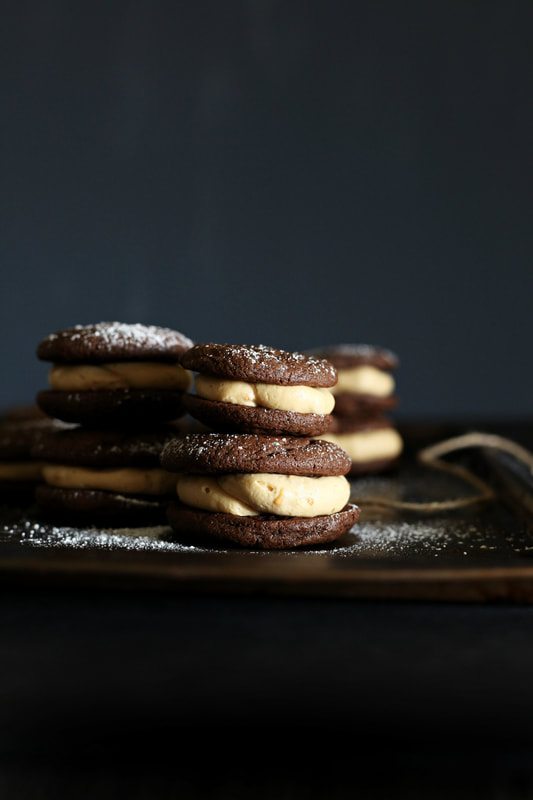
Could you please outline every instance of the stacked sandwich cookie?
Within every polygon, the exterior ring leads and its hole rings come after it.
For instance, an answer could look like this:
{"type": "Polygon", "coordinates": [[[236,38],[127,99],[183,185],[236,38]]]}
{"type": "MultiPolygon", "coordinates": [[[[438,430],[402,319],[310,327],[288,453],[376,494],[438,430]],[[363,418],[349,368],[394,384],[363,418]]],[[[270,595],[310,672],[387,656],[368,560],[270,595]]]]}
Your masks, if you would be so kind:
{"type": "Polygon", "coordinates": [[[381,416],[376,418],[367,417],[362,419],[335,417],[331,432],[319,438],[334,443],[345,450],[351,459],[350,475],[354,476],[385,471],[395,466],[403,449],[403,443],[400,435],[388,418],[381,416]]]}
{"type": "Polygon", "coordinates": [[[181,356],[193,343],[182,334],[165,328],[112,322],[71,328],[51,335],[38,345],[38,357],[53,362],[50,378],[51,389],[38,393],[37,402],[45,412],[66,421],[80,424],[70,430],[56,432],[37,443],[31,453],[44,464],[43,472],[44,484],[36,489],[36,497],[40,509],[55,518],[72,519],[78,522],[135,526],[164,521],[167,502],[175,487],[175,480],[161,469],[158,458],[164,446],[175,434],[169,423],[184,412],[183,395],[192,377],[179,363],[181,356]]]}
{"type": "Polygon", "coordinates": [[[60,425],[46,418],[30,417],[26,418],[26,413],[21,411],[20,416],[17,409],[7,413],[0,421],[0,502],[7,504],[28,504],[32,502],[36,486],[42,479],[43,465],[39,458],[32,455],[32,448],[60,425]]]}
{"type": "Polygon", "coordinates": [[[164,446],[175,435],[167,429],[145,432],[98,430],[77,427],[70,430],[58,431],[42,438],[32,447],[32,456],[42,464],[43,483],[36,488],[36,498],[39,508],[49,516],[57,520],[74,521],[83,525],[103,524],[111,526],[142,526],[164,522],[166,518],[166,506],[175,489],[175,478],[160,467],[159,458],[164,446]]]}
{"type": "Polygon", "coordinates": [[[333,389],[335,404],[332,424],[329,431],[323,438],[344,448],[352,460],[351,475],[378,472],[392,467],[397,461],[403,449],[403,442],[386,413],[396,406],[395,382],[391,373],[398,365],[398,358],[389,350],[368,345],[344,344],[312,351],[315,355],[328,359],[338,370],[338,383],[333,389]]]}
{"type": "Polygon", "coordinates": [[[327,431],[331,423],[331,415],[335,402],[331,389],[337,381],[336,369],[328,362],[296,353],[291,353],[260,345],[202,344],[191,348],[182,358],[183,366],[198,373],[195,381],[196,395],[185,395],[184,403],[191,416],[211,427],[220,430],[236,431],[282,435],[309,436],[327,431]]]}
{"type": "Polygon", "coordinates": [[[49,378],[51,389],[39,392],[36,402],[44,412],[59,419],[95,427],[151,425],[156,420],[161,423],[175,419],[183,413],[182,398],[190,383],[190,375],[180,364],[180,357],[193,344],[184,334],[164,328],[137,324],[109,323],[104,322],[93,325],[78,326],[52,334],[40,343],[37,352],[39,359],[53,363],[49,378]]]}
{"type": "Polygon", "coordinates": [[[291,548],[330,542],[347,532],[358,521],[360,510],[349,502],[350,486],[345,477],[351,466],[350,458],[338,446],[311,438],[329,430],[334,400],[330,390],[336,381],[336,371],[327,361],[263,346],[207,344],[194,346],[181,359],[185,367],[196,372],[196,394],[184,397],[184,405],[192,416],[216,429],[213,433],[189,434],[167,444],[160,459],[163,469],[178,473],[176,480],[177,499],[168,509],[170,524],[178,534],[207,534],[253,548],[291,548]]]}

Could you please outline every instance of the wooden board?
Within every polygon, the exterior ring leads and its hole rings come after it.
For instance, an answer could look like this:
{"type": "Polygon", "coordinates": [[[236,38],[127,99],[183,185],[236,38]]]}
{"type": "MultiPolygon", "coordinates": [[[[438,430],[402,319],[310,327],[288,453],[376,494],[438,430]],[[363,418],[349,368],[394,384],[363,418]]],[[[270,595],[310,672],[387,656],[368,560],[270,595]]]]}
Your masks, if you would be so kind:
{"type": "MultiPolygon", "coordinates": [[[[533,490],[528,477],[507,460],[485,453],[483,460],[477,457],[474,466],[492,477],[500,489],[501,501],[485,507],[431,517],[412,514],[386,512],[378,516],[363,512],[361,523],[334,545],[301,551],[277,552],[245,551],[213,542],[175,541],[169,528],[141,529],[136,531],[65,528],[41,523],[32,511],[3,508],[0,518],[0,576],[3,582],[56,585],[158,589],[194,592],[266,593],[281,595],[467,601],[506,601],[533,602],[533,490]]],[[[404,462],[394,474],[354,481],[353,493],[364,509],[364,497],[377,494],[398,499],[419,500],[450,498],[465,493],[465,487],[453,479],[417,466],[412,453],[421,445],[459,431],[473,427],[502,432],[529,446],[533,437],[533,425],[525,424],[512,426],[476,425],[460,426],[415,424],[403,426],[408,448],[404,462]]]]}

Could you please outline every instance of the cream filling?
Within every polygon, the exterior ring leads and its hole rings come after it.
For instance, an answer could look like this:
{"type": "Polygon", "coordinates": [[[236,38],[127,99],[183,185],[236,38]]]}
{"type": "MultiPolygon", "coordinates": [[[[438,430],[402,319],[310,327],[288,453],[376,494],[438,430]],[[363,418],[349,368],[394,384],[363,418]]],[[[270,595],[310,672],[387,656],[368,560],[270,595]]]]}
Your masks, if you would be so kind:
{"type": "Polygon", "coordinates": [[[11,481],[33,481],[41,479],[43,468],[43,463],[29,461],[27,462],[0,462],[0,480],[11,481]]]}
{"type": "Polygon", "coordinates": [[[331,442],[341,447],[356,464],[397,457],[403,451],[403,442],[398,432],[392,428],[347,433],[325,434],[317,437],[331,442]]]}
{"type": "Polygon", "coordinates": [[[210,400],[251,407],[260,407],[268,409],[325,415],[332,412],[334,405],[334,398],[330,390],[325,388],[304,386],[283,386],[272,384],[258,383],[254,384],[238,381],[223,380],[199,374],[196,378],[196,393],[201,397],[210,400]]]}
{"type": "Polygon", "coordinates": [[[349,483],[344,476],[310,477],[260,473],[258,474],[233,474],[216,476],[180,475],[177,484],[177,492],[180,500],[187,505],[207,511],[222,512],[238,516],[254,516],[260,514],[271,514],[290,517],[313,517],[333,514],[341,510],[349,502],[350,490],[349,483]]]}
{"type": "Polygon", "coordinates": [[[52,389],[62,391],[90,391],[124,389],[187,390],[192,382],[192,374],[177,363],[170,364],[151,362],[118,362],[96,365],[85,364],[79,365],[54,365],[49,374],[49,382],[52,389]]]}
{"type": "Polygon", "coordinates": [[[97,469],[49,464],[44,466],[43,475],[45,482],[55,487],[74,489],[91,489],[109,491],[127,494],[138,494],[157,495],[172,494],[175,490],[175,475],[158,468],[150,469],[122,468],[116,469],[97,469]]]}
{"type": "Polygon", "coordinates": [[[338,382],[332,389],[333,394],[337,395],[342,393],[365,394],[377,397],[388,397],[394,392],[395,386],[395,381],[391,374],[371,366],[365,365],[348,369],[338,369],[338,382]]]}

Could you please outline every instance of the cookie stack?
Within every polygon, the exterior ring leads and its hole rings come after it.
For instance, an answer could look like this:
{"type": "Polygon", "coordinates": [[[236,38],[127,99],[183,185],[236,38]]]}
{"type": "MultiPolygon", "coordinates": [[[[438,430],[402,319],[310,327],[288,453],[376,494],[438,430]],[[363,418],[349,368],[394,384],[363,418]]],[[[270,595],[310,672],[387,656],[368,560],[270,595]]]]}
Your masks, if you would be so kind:
{"type": "Polygon", "coordinates": [[[58,426],[54,421],[31,413],[29,409],[21,408],[5,414],[0,420],[0,503],[29,505],[33,500],[35,488],[42,479],[43,463],[32,455],[33,449],[58,426]]]}
{"type": "Polygon", "coordinates": [[[335,405],[332,428],[322,438],[338,445],[346,451],[352,460],[351,475],[373,473],[388,469],[396,463],[403,449],[403,442],[386,413],[396,406],[395,382],[391,373],[398,365],[397,356],[389,350],[369,345],[343,344],[312,351],[315,356],[328,359],[338,370],[338,382],[332,391],[335,396],[335,405]]]}
{"type": "Polygon", "coordinates": [[[185,435],[167,444],[160,459],[164,470],[179,473],[176,479],[178,499],[169,506],[169,520],[176,533],[188,535],[207,534],[248,547],[263,548],[287,548],[324,543],[337,539],[351,528],[359,518],[359,509],[349,502],[350,487],[345,477],[351,466],[348,455],[334,444],[314,438],[329,430],[334,400],[331,391],[337,380],[336,369],[325,360],[258,345],[205,344],[192,347],[181,357],[182,366],[196,373],[196,393],[184,395],[184,405],[191,415],[216,431],[211,433],[185,435]]]}
{"type": "Polygon", "coordinates": [[[168,423],[184,413],[183,396],[192,378],[180,363],[181,355],[193,345],[185,335],[172,330],[151,326],[104,322],[93,325],[77,326],[52,334],[42,341],[37,350],[38,357],[53,364],[50,374],[50,389],[40,392],[37,397],[38,406],[48,415],[76,425],[41,438],[32,449],[32,457],[44,463],[43,474],[44,483],[37,487],[36,498],[40,509],[50,515],[87,524],[142,525],[165,521],[168,499],[175,491],[175,479],[160,467],[159,458],[164,445],[175,435],[168,423]]]}

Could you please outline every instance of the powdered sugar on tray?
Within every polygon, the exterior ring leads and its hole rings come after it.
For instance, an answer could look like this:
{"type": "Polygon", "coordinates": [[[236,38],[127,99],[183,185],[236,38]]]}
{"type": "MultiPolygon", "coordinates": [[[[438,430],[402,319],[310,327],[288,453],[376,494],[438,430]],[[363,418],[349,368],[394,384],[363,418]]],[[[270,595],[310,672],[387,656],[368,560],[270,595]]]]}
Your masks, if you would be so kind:
{"type": "Polygon", "coordinates": [[[15,539],[21,544],[39,548],[59,548],[121,550],[144,552],[148,551],[187,552],[196,552],[198,548],[169,540],[170,530],[167,526],[159,526],[140,528],[124,528],[102,529],[55,526],[27,521],[11,526],[3,526],[0,530],[0,543],[15,539]]]}
{"type": "MultiPolygon", "coordinates": [[[[433,558],[452,553],[460,557],[475,552],[502,550],[498,530],[477,523],[448,518],[407,522],[391,521],[364,521],[356,526],[337,543],[303,550],[277,551],[244,550],[234,546],[227,546],[221,542],[193,544],[176,540],[170,528],[163,526],[140,528],[122,528],[102,529],[53,526],[28,520],[0,528],[0,543],[13,541],[21,545],[39,548],[66,548],[80,550],[103,550],[147,552],[152,551],[189,554],[238,552],[244,556],[252,554],[266,557],[271,553],[288,556],[294,555],[311,557],[322,555],[352,557],[368,560],[385,557],[394,560],[408,556],[433,558]]],[[[515,553],[532,550],[530,539],[518,537],[508,545],[515,553]]]]}
{"type": "Polygon", "coordinates": [[[424,517],[415,514],[399,516],[394,510],[372,509],[365,505],[365,498],[382,496],[396,499],[439,498],[457,490],[457,486],[445,476],[435,476],[435,482],[424,473],[406,471],[401,476],[365,478],[353,481],[352,496],[362,508],[361,520],[350,532],[334,543],[304,550],[274,551],[245,550],[216,540],[197,542],[178,540],[170,528],[165,526],[138,528],[102,529],[55,526],[39,522],[32,516],[19,511],[3,509],[0,530],[0,543],[39,548],[66,548],[80,550],[134,551],[141,552],[157,551],[172,554],[238,554],[244,558],[282,556],[287,558],[324,556],[356,559],[368,563],[380,560],[425,563],[442,558],[465,562],[468,555],[496,560],[504,554],[532,555],[533,541],[526,525],[522,525],[503,508],[490,507],[424,517]]]}

